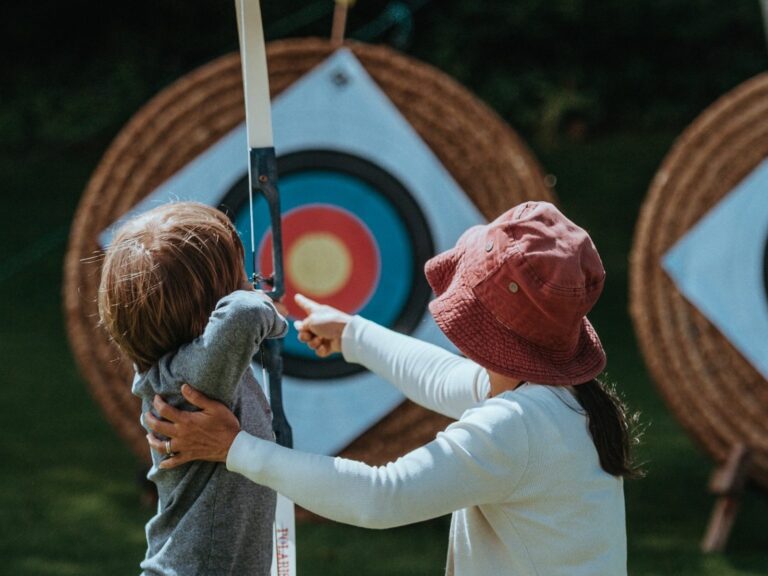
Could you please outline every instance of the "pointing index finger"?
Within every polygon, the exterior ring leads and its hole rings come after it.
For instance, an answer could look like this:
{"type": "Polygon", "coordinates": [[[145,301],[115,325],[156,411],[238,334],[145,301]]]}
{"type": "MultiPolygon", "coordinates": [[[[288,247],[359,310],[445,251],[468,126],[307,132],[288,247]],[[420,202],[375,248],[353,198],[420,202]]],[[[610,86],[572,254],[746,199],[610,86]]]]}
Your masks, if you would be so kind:
{"type": "Polygon", "coordinates": [[[294,297],[295,302],[308,314],[310,314],[316,310],[320,305],[320,304],[312,300],[301,294],[297,293],[294,297]]]}

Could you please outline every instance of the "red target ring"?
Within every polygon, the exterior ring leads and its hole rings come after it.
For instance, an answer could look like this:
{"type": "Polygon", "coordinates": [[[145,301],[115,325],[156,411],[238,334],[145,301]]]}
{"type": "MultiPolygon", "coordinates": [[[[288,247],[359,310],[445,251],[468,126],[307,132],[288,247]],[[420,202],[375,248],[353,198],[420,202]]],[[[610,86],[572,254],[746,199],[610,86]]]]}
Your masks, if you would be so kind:
{"type": "MultiPolygon", "coordinates": [[[[301,293],[314,300],[353,314],[363,308],[374,292],[378,283],[381,267],[380,254],[373,236],[364,223],[351,213],[335,206],[316,204],[301,206],[285,214],[282,224],[283,230],[285,281],[286,296],[284,302],[291,316],[295,318],[303,318],[306,314],[294,303],[294,294],[301,293]]],[[[260,269],[268,275],[272,274],[272,232],[266,234],[259,247],[258,254],[260,269]]]]}

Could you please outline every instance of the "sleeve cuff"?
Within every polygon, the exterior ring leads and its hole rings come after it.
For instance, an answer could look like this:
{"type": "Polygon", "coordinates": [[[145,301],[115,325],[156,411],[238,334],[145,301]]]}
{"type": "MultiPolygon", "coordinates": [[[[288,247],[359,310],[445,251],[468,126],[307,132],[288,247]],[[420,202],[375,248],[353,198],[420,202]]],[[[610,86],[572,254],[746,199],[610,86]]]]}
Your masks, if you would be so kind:
{"type": "Polygon", "coordinates": [[[240,430],[229,449],[226,460],[226,466],[228,470],[235,472],[243,472],[249,459],[251,440],[259,440],[240,430]]]}
{"type": "Polygon", "coordinates": [[[267,302],[274,312],[275,316],[275,324],[272,332],[269,336],[270,339],[284,338],[287,334],[289,329],[289,324],[287,320],[279,311],[273,301],[267,302]]]}
{"type": "Polygon", "coordinates": [[[352,363],[360,363],[358,351],[362,333],[368,321],[357,314],[349,321],[342,332],[341,343],[341,347],[342,355],[347,362],[352,363]]]}

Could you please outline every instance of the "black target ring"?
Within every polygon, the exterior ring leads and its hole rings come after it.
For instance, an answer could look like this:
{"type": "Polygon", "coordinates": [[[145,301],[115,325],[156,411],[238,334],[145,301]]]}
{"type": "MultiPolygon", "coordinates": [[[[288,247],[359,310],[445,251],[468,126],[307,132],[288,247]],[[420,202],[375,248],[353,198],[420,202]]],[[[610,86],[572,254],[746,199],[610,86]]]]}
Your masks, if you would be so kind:
{"type": "MultiPolygon", "coordinates": [[[[387,258],[383,256],[382,273],[373,298],[382,298],[379,293],[381,282],[392,281],[392,270],[407,281],[409,287],[398,309],[388,311],[388,321],[383,321],[373,313],[371,319],[402,333],[411,334],[422,319],[432,291],[423,274],[424,263],[434,255],[434,242],[423,212],[406,188],[399,180],[375,164],[354,155],[335,151],[309,150],[279,156],[277,162],[281,181],[288,182],[294,177],[309,173],[356,179],[373,194],[379,196],[375,201],[387,206],[401,223],[404,239],[410,249],[410,263],[405,270],[397,268],[401,263],[386,262],[387,258]]],[[[286,342],[285,373],[299,378],[316,379],[337,378],[357,373],[363,370],[359,365],[348,364],[339,356],[323,359],[290,353],[290,338],[286,342]]],[[[237,223],[239,215],[248,210],[248,178],[246,173],[228,192],[220,206],[237,223]]],[[[382,255],[389,251],[392,230],[388,230],[383,237],[374,236],[382,255]]],[[[291,188],[281,188],[284,215],[291,211],[292,197],[291,188]]],[[[354,213],[357,209],[354,203],[345,200],[340,208],[354,213]]],[[[244,239],[249,238],[250,230],[237,226],[244,239]]],[[[370,226],[372,217],[369,209],[366,221],[361,217],[362,222],[370,226]]],[[[317,202],[322,202],[323,191],[319,190],[317,202]]],[[[257,231],[257,245],[261,235],[257,231]]],[[[263,217],[257,210],[256,218],[263,217]]],[[[288,259],[288,249],[283,256],[288,259]]],[[[293,203],[302,203],[294,198],[293,203]]]]}

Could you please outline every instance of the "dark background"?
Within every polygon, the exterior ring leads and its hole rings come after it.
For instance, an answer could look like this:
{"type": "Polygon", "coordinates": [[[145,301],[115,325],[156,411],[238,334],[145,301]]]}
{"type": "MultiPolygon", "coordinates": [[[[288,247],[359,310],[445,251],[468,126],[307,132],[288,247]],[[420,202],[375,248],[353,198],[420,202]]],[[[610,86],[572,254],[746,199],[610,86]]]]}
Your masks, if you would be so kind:
{"type": "MultiPolygon", "coordinates": [[[[350,13],[348,32],[352,38],[389,43],[451,74],[478,94],[525,136],[552,136],[619,129],[680,128],[723,92],[764,69],[766,56],[759,2],[744,0],[721,1],[711,0],[549,0],[490,1],[424,0],[401,1],[360,0],[350,13]]],[[[2,113],[0,125],[3,146],[41,145],[83,145],[108,139],[146,99],[183,73],[237,47],[232,2],[216,0],[103,2],[42,0],[38,2],[5,2],[0,13],[0,30],[3,43],[2,113]]],[[[262,3],[267,39],[294,36],[329,35],[332,0],[283,0],[262,3]]]]}
{"type": "MultiPolygon", "coordinates": [[[[627,259],[636,217],[651,179],[676,136],[709,104],[733,87],[765,69],[767,53],[759,3],[751,0],[602,0],[410,1],[360,0],[350,13],[349,36],[366,41],[387,43],[456,77],[502,115],[529,143],[546,171],[557,177],[557,194],[566,213],[591,231],[609,272],[605,295],[591,316],[609,353],[609,375],[643,416],[647,429],[639,453],[649,477],[626,485],[631,575],[768,575],[768,503],[763,493],[749,490],[727,554],[703,557],[697,549],[713,501],[705,488],[712,465],[672,419],[644,370],[627,313],[627,259]]],[[[102,2],[41,0],[37,2],[4,2],[0,8],[0,188],[4,197],[0,234],[0,574],[58,575],[135,574],[144,550],[143,526],[153,511],[142,504],[135,459],[102,418],[70,356],[61,311],[61,268],[70,222],[85,184],[114,135],[147,100],[184,73],[238,47],[233,2],[217,0],[102,2]]],[[[379,533],[331,524],[310,524],[299,527],[300,570],[304,574],[442,574],[447,538],[447,520],[379,533]]],[[[262,3],[267,38],[330,35],[332,0],[285,0],[262,3]]]]}

